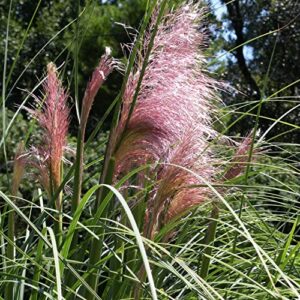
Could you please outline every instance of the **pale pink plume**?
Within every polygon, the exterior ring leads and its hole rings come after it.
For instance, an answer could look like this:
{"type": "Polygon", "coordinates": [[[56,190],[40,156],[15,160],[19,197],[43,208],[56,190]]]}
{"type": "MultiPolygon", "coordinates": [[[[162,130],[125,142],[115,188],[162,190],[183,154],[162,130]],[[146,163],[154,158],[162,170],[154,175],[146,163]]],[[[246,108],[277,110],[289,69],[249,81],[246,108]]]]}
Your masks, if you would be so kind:
{"type": "Polygon", "coordinates": [[[94,101],[96,95],[99,89],[113,69],[117,62],[111,58],[110,53],[111,52],[110,48],[106,48],[106,52],[101,58],[98,65],[94,71],[85,91],[82,107],[81,118],[81,129],[84,133],[89,114],[94,101]]]}
{"type": "Polygon", "coordinates": [[[31,154],[31,162],[39,171],[39,178],[41,182],[47,190],[47,192],[51,194],[50,188],[51,184],[55,190],[59,185],[61,180],[61,165],[64,151],[67,141],[67,137],[69,121],[69,108],[67,105],[67,96],[57,75],[57,71],[55,66],[53,63],[49,63],[47,67],[47,78],[44,86],[45,99],[38,100],[38,104],[43,106],[40,110],[38,109],[35,110],[29,109],[28,110],[37,120],[43,132],[40,146],[32,147],[31,154]]]}
{"type": "Polygon", "coordinates": [[[73,202],[72,209],[76,208],[80,201],[81,195],[83,170],[84,150],[84,144],[86,127],[89,115],[96,95],[98,91],[106,79],[108,75],[112,72],[113,68],[117,65],[117,62],[110,56],[111,52],[110,48],[106,48],[106,53],[102,56],[98,65],[94,71],[90,80],[87,85],[83,99],[82,104],[81,116],[80,121],[80,126],[78,138],[79,143],[77,143],[77,164],[76,162],[77,167],[75,170],[75,177],[73,178],[78,178],[78,183],[77,181],[74,187],[73,202]]]}
{"type": "Polygon", "coordinates": [[[189,210],[210,199],[212,195],[205,183],[215,181],[216,168],[214,166],[214,160],[211,152],[208,148],[207,141],[202,138],[202,134],[198,132],[198,127],[188,131],[182,141],[170,152],[167,160],[164,164],[158,175],[159,182],[155,196],[148,202],[147,209],[151,213],[152,221],[146,220],[144,230],[148,232],[149,237],[153,238],[155,233],[162,225],[167,223],[176,217],[180,216],[189,210]]]}
{"type": "MultiPolygon", "coordinates": [[[[220,172],[209,143],[216,135],[211,123],[212,117],[215,110],[213,104],[216,99],[215,90],[222,86],[203,72],[204,58],[199,47],[205,44],[205,33],[199,28],[199,24],[202,20],[203,11],[198,6],[190,3],[182,7],[166,16],[159,27],[142,83],[132,115],[128,118],[141,70],[141,65],[137,64],[135,71],[130,74],[126,89],[123,98],[123,105],[117,131],[117,143],[118,147],[114,153],[116,161],[115,179],[134,168],[147,163],[152,163],[152,176],[155,183],[147,203],[144,226],[144,235],[152,239],[162,226],[191,209],[207,201],[214,199],[214,195],[206,183],[212,184],[219,181],[218,176],[220,172]]],[[[244,161],[251,142],[248,136],[239,148],[233,161],[238,162],[238,166],[230,168],[226,178],[237,176],[241,170],[241,165],[244,161]]],[[[148,46],[149,36],[148,32],[144,45],[148,46]]]]}
{"type": "MultiPolygon", "coordinates": [[[[225,174],[224,177],[226,180],[232,179],[238,176],[245,170],[247,166],[250,153],[251,146],[253,142],[253,132],[250,132],[237,147],[236,152],[233,157],[230,163],[230,167],[225,174]]],[[[254,150],[253,154],[257,154],[258,150],[256,150],[258,149],[254,150]]]]}
{"type": "Polygon", "coordinates": [[[214,97],[213,89],[215,82],[202,72],[204,59],[198,47],[204,44],[205,34],[199,30],[199,22],[202,17],[202,11],[196,6],[190,4],[181,8],[165,17],[159,28],[155,38],[154,45],[138,96],[136,105],[129,121],[127,119],[129,110],[136,87],[140,69],[139,64],[135,73],[130,76],[123,99],[123,108],[117,134],[121,140],[120,145],[115,155],[116,159],[116,174],[126,172],[135,166],[149,162],[163,161],[168,155],[169,150],[181,141],[187,129],[196,123],[202,135],[209,136],[214,134],[210,126],[210,115],[212,108],[210,98],[214,97]]]}
{"type": "MultiPolygon", "coordinates": [[[[208,139],[214,137],[215,133],[211,125],[211,115],[214,110],[212,103],[212,98],[216,99],[215,90],[217,83],[206,75],[203,70],[204,58],[199,47],[204,45],[206,36],[199,28],[203,12],[197,5],[188,4],[171,13],[164,18],[158,30],[133,113],[128,121],[128,116],[140,73],[141,66],[137,64],[135,72],[130,75],[123,98],[123,104],[121,116],[117,131],[119,142],[119,146],[115,154],[116,162],[116,177],[127,172],[131,169],[149,162],[156,166],[153,170],[157,181],[147,205],[144,226],[144,235],[152,239],[162,225],[209,199],[209,189],[205,187],[192,187],[214,179],[215,171],[213,166],[211,153],[208,149],[208,139]],[[198,177],[203,178],[203,182],[199,181],[198,177]]],[[[145,43],[147,47],[149,38],[148,32],[145,43]]]]}

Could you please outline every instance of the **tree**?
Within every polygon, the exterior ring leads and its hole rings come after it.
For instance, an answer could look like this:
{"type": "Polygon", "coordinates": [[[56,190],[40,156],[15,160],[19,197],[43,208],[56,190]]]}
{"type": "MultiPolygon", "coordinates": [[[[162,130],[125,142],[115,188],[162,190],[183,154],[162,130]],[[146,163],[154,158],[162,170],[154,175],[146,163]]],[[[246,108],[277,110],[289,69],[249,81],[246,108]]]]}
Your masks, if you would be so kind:
{"type": "MultiPolygon", "coordinates": [[[[219,71],[223,72],[221,76],[239,91],[230,94],[224,94],[225,100],[228,104],[246,102],[253,106],[260,100],[272,96],[262,107],[259,126],[263,131],[267,130],[276,119],[280,118],[283,114],[292,109],[281,121],[289,124],[278,123],[267,135],[268,139],[278,135],[278,141],[299,141],[300,134],[296,127],[299,122],[299,110],[296,106],[299,99],[299,92],[300,64],[300,18],[299,14],[300,8],[300,1],[277,0],[271,1],[221,0],[222,4],[226,5],[226,10],[221,19],[221,28],[213,32],[216,39],[213,43],[217,43],[226,51],[230,52],[225,59],[225,70],[219,67],[219,71]]],[[[249,117],[246,122],[239,122],[234,128],[233,133],[248,131],[254,123],[254,117],[249,117]]],[[[256,110],[251,111],[255,114],[256,110]]]]}
{"type": "MultiPolygon", "coordinates": [[[[103,53],[105,46],[111,46],[114,57],[123,58],[121,43],[127,43],[133,40],[134,29],[130,30],[131,36],[121,24],[130,25],[138,30],[139,23],[143,15],[145,7],[145,1],[131,0],[105,1],[101,2],[93,1],[76,2],[68,0],[64,1],[57,0],[51,1],[26,1],[13,2],[10,10],[10,1],[4,1],[0,7],[2,19],[0,24],[1,40],[5,41],[7,24],[9,25],[7,64],[6,81],[6,106],[14,110],[42,78],[48,61],[54,61],[57,66],[61,66],[61,75],[65,81],[69,83],[71,99],[75,99],[78,89],[78,99],[81,99],[87,81],[98,60],[103,53]],[[78,63],[78,70],[75,69],[75,62],[78,63]],[[75,76],[77,80],[75,85],[75,76]]],[[[98,97],[102,101],[96,101],[95,113],[99,117],[104,113],[115,96],[121,81],[121,74],[115,74],[109,79],[109,84],[103,89],[98,97]]],[[[5,47],[1,47],[0,56],[4,58],[5,47]]],[[[76,117],[73,117],[73,126],[77,126],[76,117]]],[[[2,80],[0,86],[2,90],[2,80]]]]}

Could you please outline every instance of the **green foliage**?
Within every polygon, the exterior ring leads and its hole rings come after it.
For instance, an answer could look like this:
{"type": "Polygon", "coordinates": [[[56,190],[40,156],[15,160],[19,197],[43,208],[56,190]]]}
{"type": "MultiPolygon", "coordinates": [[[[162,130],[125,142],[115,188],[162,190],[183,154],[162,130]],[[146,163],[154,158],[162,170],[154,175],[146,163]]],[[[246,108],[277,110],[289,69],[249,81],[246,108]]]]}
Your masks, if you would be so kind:
{"type": "MultiPolygon", "coordinates": [[[[279,118],[286,123],[277,124],[269,133],[267,138],[274,138],[278,141],[293,142],[299,141],[299,132],[298,121],[299,107],[297,107],[299,94],[299,83],[300,71],[299,67],[300,33],[299,29],[300,20],[298,15],[299,7],[299,1],[234,1],[222,0],[223,8],[222,18],[212,24],[214,38],[213,49],[218,50],[218,54],[223,56],[221,65],[216,65],[214,70],[237,90],[228,94],[224,93],[223,97],[226,103],[235,105],[243,103],[249,104],[243,108],[236,106],[238,113],[245,112],[253,107],[258,99],[268,99],[262,106],[259,126],[264,132],[279,118]]],[[[251,112],[254,116],[248,115],[245,122],[238,122],[233,129],[233,134],[247,132],[254,122],[256,112],[254,108],[251,112]]],[[[232,121],[236,120],[240,115],[232,114],[232,121]]],[[[215,3],[217,1],[209,1],[215,3]]]]}

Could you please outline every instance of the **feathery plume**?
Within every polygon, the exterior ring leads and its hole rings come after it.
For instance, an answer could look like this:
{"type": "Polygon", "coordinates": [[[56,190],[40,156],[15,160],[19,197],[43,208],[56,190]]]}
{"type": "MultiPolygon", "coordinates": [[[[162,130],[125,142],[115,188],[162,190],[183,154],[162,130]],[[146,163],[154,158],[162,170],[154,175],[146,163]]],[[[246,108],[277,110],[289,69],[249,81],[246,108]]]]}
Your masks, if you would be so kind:
{"type": "MultiPolygon", "coordinates": [[[[50,199],[55,195],[61,183],[61,169],[64,151],[67,143],[67,137],[69,121],[69,109],[67,105],[67,96],[58,77],[56,66],[52,63],[47,64],[47,77],[44,85],[45,97],[43,100],[36,99],[41,109],[33,110],[27,109],[37,120],[43,132],[42,137],[42,144],[36,147],[32,147],[31,154],[31,163],[39,172],[38,178],[46,191],[50,199]]],[[[55,207],[58,212],[55,216],[54,227],[57,236],[57,242],[59,245],[62,241],[63,218],[62,211],[62,193],[59,193],[55,199],[55,207]]]]}
{"type": "Polygon", "coordinates": [[[187,133],[184,138],[173,151],[170,152],[168,160],[164,163],[162,168],[158,175],[159,183],[154,197],[148,202],[147,209],[152,217],[152,220],[146,220],[144,230],[150,238],[153,238],[156,231],[163,225],[169,222],[174,218],[180,216],[188,210],[208,200],[211,195],[209,188],[203,187],[194,187],[197,185],[204,185],[204,181],[210,182],[214,180],[214,176],[216,172],[213,161],[211,152],[207,149],[207,143],[197,131],[197,127],[187,133]],[[200,176],[203,181],[198,178],[200,176]]]}
{"type": "Polygon", "coordinates": [[[97,67],[94,71],[90,80],[87,85],[82,103],[82,106],[80,122],[80,129],[78,133],[77,144],[76,162],[74,180],[74,190],[72,202],[72,211],[75,212],[80,201],[82,184],[83,168],[83,160],[84,144],[86,127],[91,108],[93,104],[96,95],[98,91],[108,76],[116,65],[116,61],[110,57],[111,52],[110,48],[106,47],[106,52],[101,58],[99,63],[97,67]]]}
{"type": "MultiPolygon", "coordinates": [[[[213,198],[213,194],[209,188],[205,186],[205,182],[218,182],[217,176],[219,172],[213,152],[209,147],[209,139],[214,138],[216,134],[211,124],[212,115],[214,111],[213,99],[218,99],[214,92],[220,84],[206,75],[203,70],[204,58],[199,47],[205,44],[205,32],[199,28],[199,23],[202,19],[203,11],[199,6],[190,3],[167,15],[159,26],[153,47],[132,114],[129,116],[141,68],[139,64],[129,77],[123,98],[123,104],[120,119],[117,130],[117,142],[119,146],[114,154],[116,159],[115,178],[135,167],[148,163],[152,163],[153,169],[157,181],[147,203],[144,226],[144,235],[152,239],[161,226],[198,205],[213,198]]],[[[246,154],[251,144],[250,135],[239,147],[233,160],[239,164],[227,171],[226,179],[236,177],[242,170],[241,166],[247,158],[246,154]]],[[[147,48],[149,37],[146,33],[145,44],[147,48]]]]}
{"type": "Polygon", "coordinates": [[[203,11],[196,5],[189,4],[166,16],[158,29],[153,48],[134,110],[129,121],[127,120],[129,110],[139,75],[140,67],[137,65],[137,70],[129,79],[123,99],[123,108],[117,132],[121,143],[115,154],[116,160],[116,174],[128,171],[133,167],[148,162],[163,161],[168,155],[169,150],[181,141],[187,129],[193,124],[200,124],[198,131],[203,135],[208,136],[214,134],[210,126],[210,113],[212,109],[211,102],[207,100],[213,96],[214,80],[205,75],[201,69],[204,59],[199,49],[199,45],[204,45],[205,35],[199,28],[198,22],[201,18],[203,11]]]}
{"type": "Polygon", "coordinates": [[[84,133],[89,114],[94,101],[96,95],[99,89],[113,69],[117,62],[110,56],[112,50],[108,47],[105,48],[106,52],[101,58],[97,67],[94,71],[85,91],[82,105],[81,120],[81,129],[84,133]]]}
{"type": "MultiPolygon", "coordinates": [[[[231,162],[231,166],[227,171],[224,176],[225,179],[228,180],[232,179],[238,176],[244,171],[247,166],[248,161],[249,157],[249,152],[251,148],[251,146],[253,142],[253,132],[251,131],[243,140],[239,145],[236,150],[236,152],[233,157],[231,162]]],[[[255,149],[254,154],[258,152],[259,151],[255,149]]]]}
{"type": "MultiPolygon", "coordinates": [[[[123,98],[123,105],[117,133],[120,145],[115,154],[116,162],[115,177],[135,167],[148,163],[154,163],[157,183],[147,204],[144,226],[144,234],[150,238],[154,237],[155,232],[165,223],[204,201],[208,198],[209,192],[207,188],[192,188],[188,186],[203,184],[194,175],[183,169],[186,168],[208,181],[213,180],[215,171],[212,165],[211,152],[207,150],[208,138],[214,137],[215,133],[211,125],[211,114],[214,109],[211,99],[216,97],[214,93],[217,83],[203,72],[204,58],[199,48],[204,45],[206,36],[199,26],[204,11],[199,6],[189,3],[166,16],[159,26],[135,106],[129,120],[127,120],[140,73],[141,68],[138,64],[135,72],[130,75],[123,98]]],[[[149,38],[146,33],[145,47],[147,47],[149,38]]]]}
{"type": "Polygon", "coordinates": [[[47,65],[47,78],[44,85],[45,97],[45,101],[36,99],[39,105],[42,106],[41,110],[37,110],[27,109],[37,120],[43,132],[42,143],[39,147],[32,147],[31,154],[31,164],[35,166],[39,171],[39,178],[41,183],[51,196],[53,192],[52,189],[56,190],[60,184],[61,180],[61,162],[62,164],[64,150],[67,142],[67,136],[69,121],[69,109],[66,101],[68,96],[64,90],[60,81],[58,78],[56,67],[52,62],[47,65]]]}
{"type": "Polygon", "coordinates": [[[24,153],[24,143],[22,142],[18,144],[17,150],[15,156],[14,162],[13,173],[12,184],[11,188],[11,192],[13,196],[16,196],[24,173],[26,161],[26,156],[24,153]]]}

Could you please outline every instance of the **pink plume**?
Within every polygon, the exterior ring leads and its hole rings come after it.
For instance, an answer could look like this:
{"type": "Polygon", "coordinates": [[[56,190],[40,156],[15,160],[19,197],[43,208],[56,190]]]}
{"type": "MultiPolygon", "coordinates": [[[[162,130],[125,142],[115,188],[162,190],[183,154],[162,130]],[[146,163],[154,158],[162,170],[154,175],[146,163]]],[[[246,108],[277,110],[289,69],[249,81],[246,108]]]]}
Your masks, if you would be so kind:
{"type": "Polygon", "coordinates": [[[32,147],[31,156],[31,163],[40,171],[39,178],[46,190],[50,193],[50,177],[55,188],[59,187],[61,176],[61,164],[63,157],[64,149],[66,145],[69,121],[69,109],[67,105],[67,95],[64,90],[61,83],[58,78],[56,68],[53,63],[48,63],[47,70],[48,74],[44,86],[45,96],[45,100],[38,100],[39,104],[43,105],[41,110],[28,110],[37,120],[43,132],[42,141],[42,145],[36,147],[32,147]]]}
{"type": "MultiPolygon", "coordinates": [[[[228,170],[224,176],[224,178],[228,180],[234,178],[238,176],[244,171],[247,166],[248,161],[249,157],[249,153],[251,146],[253,142],[253,132],[250,132],[247,137],[245,137],[238,147],[237,146],[236,152],[232,159],[231,163],[231,167],[228,170]]],[[[257,153],[257,149],[256,151],[255,149],[254,154],[257,153]]]]}
{"type": "Polygon", "coordinates": [[[91,79],[88,84],[84,95],[81,116],[81,123],[82,131],[84,131],[86,126],[87,120],[97,92],[104,82],[109,74],[111,73],[116,63],[110,56],[110,52],[111,52],[110,48],[106,48],[106,52],[101,58],[99,63],[97,67],[94,71],[91,79]]]}
{"type": "Polygon", "coordinates": [[[205,34],[199,30],[197,22],[201,20],[202,12],[197,6],[188,5],[167,16],[162,23],[155,38],[154,45],[134,110],[126,128],[124,128],[127,120],[129,110],[139,74],[139,67],[135,74],[131,74],[123,99],[123,107],[117,135],[122,139],[121,144],[116,154],[117,174],[128,171],[134,166],[150,162],[155,162],[163,160],[168,156],[169,149],[180,142],[188,128],[197,124],[198,128],[198,134],[209,136],[215,134],[210,125],[210,115],[212,108],[210,98],[215,97],[212,87],[216,86],[214,80],[205,75],[201,69],[204,59],[199,49],[199,45],[203,45],[205,38],[205,34]]]}
{"type": "Polygon", "coordinates": [[[181,215],[190,209],[208,200],[211,195],[209,187],[205,187],[205,182],[212,182],[216,173],[211,151],[207,149],[207,143],[198,132],[199,128],[195,128],[186,133],[182,141],[169,154],[168,159],[158,175],[159,184],[155,196],[148,202],[148,208],[153,218],[151,226],[151,237],[153,237],[156,230],[160,228],[162,224],[166,224],[172,219],[181,215]],[[199,181],[199,176],[202,180],[199,181]]]}
{"type": "MultiPolygon", "coordinates": [[[[119,124],[117,130],[117,141],[119,146],[114,154],[116,159],[115,177],[117,178],[135,167],[148,163],[153,165],[152,173],[157,181],[147,203],[144,226],[144,235],[152,239],[161,226],[198,205],[213,198],[213,194],[205,183],[218,182],[217,175],[219,173],[213,153],[209,146],[209,139],[214,138],[216,134],[211,124],[211,120],[214,110],[213,99],[218,99],[215,94],[215,89],[222,86],[207,76],[203,70],[204,58],[199,48],[205,43],[205,33],[199,29],[198,23],[202,20],[203,11],[189,1],[189,4],[180,8],[166,16],[159,27],[135,106],[129,120],[129,113],[142,67],[138,64],[135,71],[130,75],[123,98],[123,105],[119,124]]],[[[248,136],[238,149],[233,160],[239,164],[232,168],[228,171],[226,179],[237,176],[240,172],[252,140],[248,136]]],[[[149,39],[149,32],[144,43],[147,47],[149,39]]]]}

